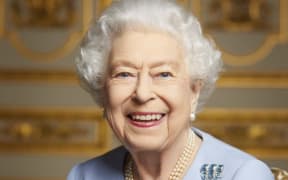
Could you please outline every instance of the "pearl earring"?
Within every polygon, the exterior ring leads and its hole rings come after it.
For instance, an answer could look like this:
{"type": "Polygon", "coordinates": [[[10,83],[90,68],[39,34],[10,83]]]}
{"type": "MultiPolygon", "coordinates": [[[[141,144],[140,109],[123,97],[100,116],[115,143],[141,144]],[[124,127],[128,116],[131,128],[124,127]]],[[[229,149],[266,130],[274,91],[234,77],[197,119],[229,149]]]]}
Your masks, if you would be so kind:
{"type": "Polygon", "coordinates": [[[190,116],[190,120],[191,122],[195,121],[196,117],[195,113],[191,113],[190,116]]]}

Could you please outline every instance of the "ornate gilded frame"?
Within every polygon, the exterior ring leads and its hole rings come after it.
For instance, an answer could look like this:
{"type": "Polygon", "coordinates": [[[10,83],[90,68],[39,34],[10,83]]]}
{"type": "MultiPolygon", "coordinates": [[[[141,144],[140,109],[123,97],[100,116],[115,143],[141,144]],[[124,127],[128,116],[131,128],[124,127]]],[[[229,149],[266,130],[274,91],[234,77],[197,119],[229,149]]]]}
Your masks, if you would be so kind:
{"type": "MultiPolygon", "coordinates": [[[[246,54],[241,55],[237,55],[226,50],[218,44],[216,43],[222,52],[225,63],[232,65],[237,66],[249,65],[254,64],[263,59],[269,54],[276,45],[288,42],[288,12],[287,10],[288,6],[288,2],[285,0],[277,0],[279,3],[279,32],[275,33],[270,32],[272,33],[267,34],[267,35],[260,46],[254,51],[246,54]]],[[[193,3],[192,8],[193,6],[193,11],[198,18],[199,16],[200,22],[202,18],[203,18],[201,14],[202,12],[202,4],[201,0],[194,0],[193,3]]],[[[211,30],[207,29],[203,29],[206,30],[208,34],[211,30]]]]}
{"type": "Polygon", "coordinates": [[[59,60],[60,59],[69,53],[72,52],[82,38],[86,31],[93,16],[93,8],[92,10],[93,5],[92,0],[85,0],[81,1],[82,5],[82,25],[80,30],[78,31],[71,32],[68,36],[64,44],[48,52],[41,52],[33,50],[27,47],[21,39],[21,37],[17,31],[16,30],[12,30],[10,31],[5,28],[5,14],[6,10],[5,6],[6,6],[5,0],[0,0],[0,38],[5,37],[3,38],[7,38],[9,42],[11,42],[12,46],[15,47],[20,54],[30,60],[34,60],[39,62],[43,62],[59,60]]]}
{"type": "Polygon", "coordinates": [[[0,107],[0,137],[3,137],[0,141],[0,151],[5,152],[17,152],[34,153],[75,154],[95,155],[107,151],[111,146],[111,137],[110,130],[107,125],[105,120],[103,120],[102,110],[94,107],[80,107],[76,108],[60,107],[16,107],[12,108],[0,107]],[[2,141],[4,136],[4,140],[7,139],[10,141],[2,141]]]}

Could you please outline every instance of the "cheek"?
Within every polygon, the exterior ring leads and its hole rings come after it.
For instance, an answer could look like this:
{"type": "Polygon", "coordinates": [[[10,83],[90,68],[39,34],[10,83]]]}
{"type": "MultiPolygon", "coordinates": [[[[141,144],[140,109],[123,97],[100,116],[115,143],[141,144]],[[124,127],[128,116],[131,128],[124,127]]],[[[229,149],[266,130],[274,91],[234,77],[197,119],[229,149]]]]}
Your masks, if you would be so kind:
{"type": "Polygon", "coordinates": [[[125,124],[123,119],[124,115],[122,109],[125,105],[125,103],[130,96],[131,96],[131,92],[133,92],[132,87],[131,85],[126,85],[114,83],[109,83],[111,84],[107,84],[106,88],[107,96],[107,103],[105,108],[107,114],[106,114],[108,122],[110,126],[118,138],[121,140],[124,135],[124,128],[125,124]]]}
{"type": "Polygon", "coordinates": [[[107,87],[107,93],[108,104],[112,109],[118,107],[119,107],[120,104],[122,104],[132,95],[134,87],[133,84],[125,84],[127,85],[119,84],[111,82],[107,87]]]}
{"type": "Polygon", "coordinates": [[[166,86],[158,87],[158,91],[160,95],[161,94],[163,100],[167,102],[171,106],[177,107],[177,106],[182,108],[184,106],[188,106],[190,105],[190,101],[193,96],[193,95],[192,91],[187,81],[181,81],[174,84],[170,84],[166,86]]]}

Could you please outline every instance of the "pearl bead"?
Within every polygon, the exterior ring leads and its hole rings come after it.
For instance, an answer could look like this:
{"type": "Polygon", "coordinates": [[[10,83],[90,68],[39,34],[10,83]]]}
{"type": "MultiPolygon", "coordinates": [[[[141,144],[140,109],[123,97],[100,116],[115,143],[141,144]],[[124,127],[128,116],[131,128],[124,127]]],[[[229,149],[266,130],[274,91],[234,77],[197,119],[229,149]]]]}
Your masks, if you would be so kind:
{"type": "MultiPolygon", "coordinates": [[[[196,140],[195,134],[190,131],[189,132],[188,139],[188,143],[185,147],[182,153],[176,163],[172,171],[169,176],[168,180],[180,180],[181,176],[183,175],[186,168],[188,167],[189,161],[191,158],[195,148],[195,143],[196,145],[195,138],[196,140]]],[[[131,156],[129,156],[128,159],[127,163],[125,166],[124,174],[125,178],[125,180],[134,180],[133,173],[134,168],[134,164],[133,160],[131,156]]]]}

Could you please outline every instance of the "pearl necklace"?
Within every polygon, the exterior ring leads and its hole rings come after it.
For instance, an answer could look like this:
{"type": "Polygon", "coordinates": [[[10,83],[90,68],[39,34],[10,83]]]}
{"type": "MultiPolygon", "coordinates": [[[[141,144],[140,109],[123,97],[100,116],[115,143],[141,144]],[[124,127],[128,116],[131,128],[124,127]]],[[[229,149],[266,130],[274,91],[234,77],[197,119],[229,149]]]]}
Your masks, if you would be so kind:
{"type": "MultiPolygon", "coordinates": [[[[189,163],[189,161],[192,157],[195,147],[195,138],[196,140],[195,134],[190,131],[189,132],[188,139],[188,143],[185,147],[182,153],[176,163],[176,164],[171,173],[169,176],[168,180],[180,180],[180,178],[184,173],[185,169],[188,167],[189,163]]],[[[134,180],[133,172],[135,168],[134,169],[134,165],[133,160],[131,156],[128,156],[127,163],[125,167],[124,174],[125,180],[134,180]]]]}

